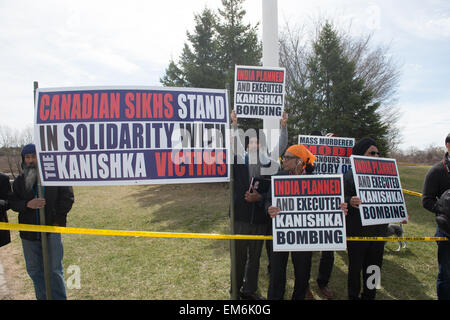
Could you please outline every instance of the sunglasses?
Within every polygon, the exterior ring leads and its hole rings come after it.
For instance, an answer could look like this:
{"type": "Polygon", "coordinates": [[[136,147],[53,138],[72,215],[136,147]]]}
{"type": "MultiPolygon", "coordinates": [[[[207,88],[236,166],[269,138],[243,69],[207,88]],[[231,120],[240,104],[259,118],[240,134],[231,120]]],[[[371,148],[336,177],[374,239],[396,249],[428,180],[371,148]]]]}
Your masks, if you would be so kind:
{"type": "Polygon", "coordinates": [[[288,160],[295,159],[299,159],[297,157],[293,156],[282,156],[283,161],[288,160]]]}
{"type": "Polygon", "coordinates": [[[371,151],[369,154],[372,156],[376,155],[380,156],[380,153],[375,151],[371,151]]]}

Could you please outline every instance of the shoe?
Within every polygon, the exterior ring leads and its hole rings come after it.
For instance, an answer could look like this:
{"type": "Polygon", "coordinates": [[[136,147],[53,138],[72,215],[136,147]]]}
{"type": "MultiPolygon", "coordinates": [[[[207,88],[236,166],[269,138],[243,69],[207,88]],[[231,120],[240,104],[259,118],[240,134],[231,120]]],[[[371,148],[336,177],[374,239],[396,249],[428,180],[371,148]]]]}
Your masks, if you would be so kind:
{"type": "Polygon", "coordinates": [[[315,300],[315,298],[309,287],[308,287],[305,294],[305,300],[315,300]]]}
{"type": "Polygon", "coordinates": [[[332,291],[326,286],[320,287],[319,285],[319,289],[322,294],[328,299],[333,299],[334,295],[332,291]]]}
{"type": "Polygon", "coordinates": [[[241,300],[265,300],[265,298],[261,296],[256,293],[247,294],[243,293],[240,293],[240,296],[241,300]]]}

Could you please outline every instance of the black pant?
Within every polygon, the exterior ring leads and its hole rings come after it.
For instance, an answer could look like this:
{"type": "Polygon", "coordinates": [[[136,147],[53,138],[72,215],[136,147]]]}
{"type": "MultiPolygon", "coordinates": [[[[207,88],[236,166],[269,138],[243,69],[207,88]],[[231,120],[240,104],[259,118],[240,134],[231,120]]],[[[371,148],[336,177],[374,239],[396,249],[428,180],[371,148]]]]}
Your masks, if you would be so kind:
{"type": "MultiPolygon", "coordinates": [[[[258,286],[258,282],[260,262],[260,258],[263,244],[263,240],[236,240],[236,268],[237,290],[247,295],[256,293],[258,286]]],[[[235,223],[235,234],[256,235],[265,235],[267,226],[263,224],[256,225],[237,221],[235,223]]]]}
{"type": "Polygon", "coordinates": [[[319,287],[323,287],[327,286],[331,275],[334,264],[334,251],[322,251],[319,266],[319,270],[317,280],[319,287]]]}
{"type": "Polygon", "coordinates": [[[286,280],[286,271],[288,259],[290,253],[294,269],[294,274],[295,278],[294,289],[292,295],[292,300],[302,300],[304,299],[310,276],[312,252],[273,252],[271,260],[271,269],[269,286],[268,291],[268,300],[280,300],[284,299],[286,280]]]}
{"type": "Polygon", "coordinates": [[[348,270],[348,298],[352,300],[355,299],[371,300],[375,299],[376,292],[376,288],[369,288],[367,285],[367,278],[374,273],[368,271],[368,266],[375,265],[379,267],[381,272],[385,242],[381,241],[349,241],[347,244],[347,249],[349,261],[348,270]],[[362,294],[360,298],[361,284],[361,274],[362,272],[363,288],[362,294]]]}

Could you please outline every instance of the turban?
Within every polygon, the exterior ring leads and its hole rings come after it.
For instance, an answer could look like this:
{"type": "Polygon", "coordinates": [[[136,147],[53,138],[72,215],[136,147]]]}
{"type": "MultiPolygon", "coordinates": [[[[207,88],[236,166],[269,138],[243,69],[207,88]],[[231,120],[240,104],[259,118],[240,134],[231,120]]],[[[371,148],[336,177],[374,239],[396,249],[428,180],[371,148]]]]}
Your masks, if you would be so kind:
{"type": "Polygon", "coordinates": [[[304,161],[304,168],[308,162],[309,161],[312,166],[316,158],[304,145],[298,145],[294,145],[288,148],[286,151],[291,153],[304,161]]]}
{"type": "Polygon", "coordinates": [[[357,142],[353,148],[352,153],[352,154],[357,155],[364,155],[367,150],[372,146],[377,146],[376,142],[373,139],[369,138],[363,138],[357,142]]]}
{"type": "Polygon", "coordinates": [[[28,144],[24,146],[21,153],[22,159],[22,161],[24,161],[25,155],[30,154],[36,154],[36,149],[34,144],[28,144]]]}

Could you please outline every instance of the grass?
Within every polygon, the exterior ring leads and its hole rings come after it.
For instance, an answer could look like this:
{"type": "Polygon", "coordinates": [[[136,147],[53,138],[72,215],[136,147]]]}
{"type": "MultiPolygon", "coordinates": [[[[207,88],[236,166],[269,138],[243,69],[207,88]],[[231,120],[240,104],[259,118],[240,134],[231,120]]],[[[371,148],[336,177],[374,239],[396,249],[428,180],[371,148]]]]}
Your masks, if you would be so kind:
{"type": "MultiPolygon", "coordinates": [[[[63,234],[65,252],[64,265],[66,270],[71,265],[79,266],[81,275],[80,289],[68,289],[68,299],[216,299],[220,300],[229,298],[230,269],[229,240],[148,238],[80,235],[63,234]]],[[[68,226],[77,227],[147,231],[202,233],[229,233],[228,207],[230,191],[225,183],[211,184],[99,187],[74,187],[76,200],[73,208],[68,217],[68,226]]],[[[406,250],[396,252],[397,243],[388,242],[385,252],[381,280],[382,289],[378,290],[377,299],[413,299],[436,299],[435,282],[437,271],[437,251],[435,242],[409,242],[406,250]]],[[[410,222],[404,227],[406,236],[433,236],[435,227],[433,215],[422,208],[419,197],[405,195],[410,222]]],[[[335,252],[335,263],[329,286],[335,293],[337,299],[347,299],[347,252],[335,252]]],[[[402,188],[421,192],[424,177],[430,167],[413,167],[399,166],[402,188]]],[[[268,284],[267,256],[264,249],[262,254],[259,285],[261,295],[266,296],[268,284]]],[[[313,257],[310,285],[315,296],[320,299],[316,283],[320,253],[316,252],[313,257]]],[[[290,297],[293,287],[293,269],[289,262],[286,298],[290,297]]],[[[24,290],[33,290],[30,279],[24,279],[24,290]]],[[[16,236],[13,245],[20,248],[20,242],[16,236]]],[[[16,222],[16,215],[9,213],[11,222],[16,222]]],[[[73,275],[66,272],[66,280],[73,275]]]]}

